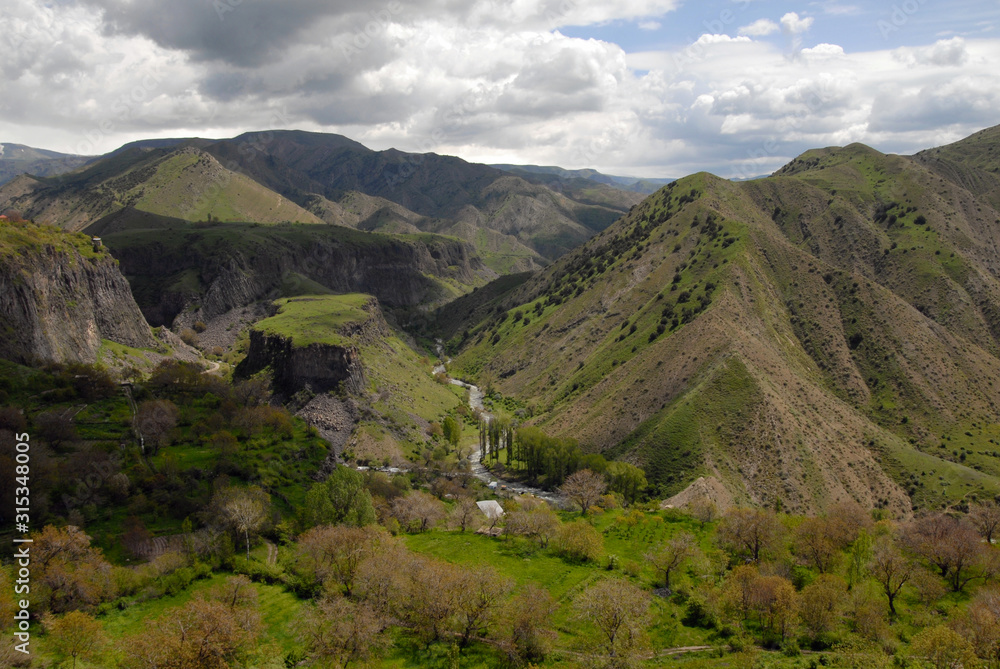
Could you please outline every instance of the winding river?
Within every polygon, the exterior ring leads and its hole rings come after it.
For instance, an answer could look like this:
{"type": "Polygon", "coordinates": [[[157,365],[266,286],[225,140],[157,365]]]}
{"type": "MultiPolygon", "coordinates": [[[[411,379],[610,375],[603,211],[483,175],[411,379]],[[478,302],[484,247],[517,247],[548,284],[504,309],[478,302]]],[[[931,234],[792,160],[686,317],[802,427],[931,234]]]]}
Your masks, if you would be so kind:
{"type": "MultiPolygon", "coordinates": [[[[536,488],[519,483],[499,479],[491,474],[482,463],[482,451],[478,448],[469,457],[472,474],[487,484],[496,483],[498,488],[505,485],[506,491],[520,495],[532,495],[554,504],[561,504],[565,499],[557,493],[536,488]]],[[[449,377],[449,383],[467,389],[469,393],[469,407],[476,410],[488,420],[492,420],[493,416],[485,410],[483,402],[484,394],[479,387],[454,378],[449,377]]],[[[442,362],[433,369],[434,374],[442,373],[447,374],[445,363],[442,362]]],[[[440,343],[437,348],[439,357],[443,360],[445,355],[440,343]]]]}

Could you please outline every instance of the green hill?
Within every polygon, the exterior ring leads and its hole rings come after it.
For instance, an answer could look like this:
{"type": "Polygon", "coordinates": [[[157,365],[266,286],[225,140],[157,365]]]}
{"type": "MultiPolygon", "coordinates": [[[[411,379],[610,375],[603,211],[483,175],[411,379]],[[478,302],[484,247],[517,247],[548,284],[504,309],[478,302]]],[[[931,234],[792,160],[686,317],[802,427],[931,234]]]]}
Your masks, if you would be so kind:
{"type": "Polygon", "coordinates": [[[861,145],[807,152],[767,179],[734,184],[704,173],[685,178],[649,197],[627,217],[499,300],[494,296],[488,316],[475,322],[456,320],[440,334],[452,338],[458,373],[495,380],[498,388],[535,408],[531,422],[556,435],[577,437],[587,447],[640,463],[664,495],[676,493],[700,475],[718,478],[738,501],[812,511],[846,498],[907,513],[911,505],[934,508],[969,496],[1000,493],[996,416],[1000,400],[1000,270],[995,263],[1000,214],[988,199],[990,175],[980,169],[981,156],[990,154],[996,132],[966,140],[982,147],[951,152],[948,175],[919,157],[888,156],[861,145]]]}
{"type": "Polygon", "coordinates": [[[242,175],[229,170],[208,154],[195,147],[186,146],[158,148],[133,147],[114,153],[75,172],[57,177],[35,179],[20,177],[0,188],[0,203],[18,209],[24,216],[72,230],[80,230],[127,207],[151,214],[193,221],[215,219],[219,220],[270,223],[285,221],[319,223],[320,219],[278,194],[242,175]]]}

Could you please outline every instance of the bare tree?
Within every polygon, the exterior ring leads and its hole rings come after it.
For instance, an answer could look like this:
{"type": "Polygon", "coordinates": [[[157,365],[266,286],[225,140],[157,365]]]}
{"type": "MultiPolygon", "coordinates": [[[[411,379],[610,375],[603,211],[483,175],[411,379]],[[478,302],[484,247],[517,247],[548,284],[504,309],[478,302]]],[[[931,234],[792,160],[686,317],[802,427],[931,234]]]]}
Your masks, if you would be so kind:
{"type": "Polygon", "coordinates": [[[506,604],[503,616],[503,624],[498,626],[495,632],[500,646],[504,651],[513,666],[520,666],[529,662],[539,662],[545,658],[556,635],[549,627],[550,618],[557,608],[549,592],[530,582],[506,604]]]}
{"type": "Polygon", "coordinates": [[[656,550],[645,554],[645,559],[658,571],[663,573],[665,587],[670,590],[670,573],[679,568],[690,558],[695,554],[697,544],[693,535],[688,532],[681,532],[664,543],[656,550]]]}
{"type": "Polygon", "coordinates": [[[795,552],[802,562],[816,569],[822,574],[831,570],[840,553],[835,527],[827,518],[819,517],[805,518],[795,531],[794,546],[795,552]]]}
{"type": "Polygon", "coordinates": [[[1000,507],[992,499],[982,503],[973,505],[970,510],[968,515],[969,519],[982,537],[986,539],[986,542],[992,544],[992,538],[998,527],[1000,527],[1000,507]]]}
{"type": "Polygon", "coordinates": [[[151,446],[153,454],[169,442],[171,431],[176,427],[179,414],[178,409],[174,403],[168,400],[146,400],[139,405],[136,416],[136,426],[143,439],[143,443],[151,446]]]}
{"type": "Polygon", "coordinates": [[[419,490],[411,492],[408,496],[394,499],[391,504],[392,514],[404,528],[412,532],[422,532],[431,528],[440,520],[445,517],[444,505],[435,496],[419,490]]]}
{"type": "Polygon", "coordinates": [[[334,578],[338,584],[343,587],[347,595],[351,597],[356,575],[361,562],[373,553],[380,543],[388,539],[387,533],[381,528],[373,526],[357,527],[346,525],[320,526],[310,529],[299,538],[299,561],[308,573],[312,574],[316,582],[322,583],[334,578]]]}
{"type": "Polygon", "coordinates": [[[707,498],[698,498],[691,503],[688,508],[690,514],[704,526],[718,517],[718,507],[713,501],[707,498]]]}
{"type": "Polygon", "coordinates": [[[568,497],[581,507],[583,515],[602,496],[607,489],[607,483],[602,476],[588,469],[584,469],[571,474],[559,488],[560,492],[568,497]]]}
{"type": "Polygon", "coordinates": [[[602,657],[607,668],[618,668],[631,667],[636,663],[639,654],[648,644],[644,633],[649,613],[650,595],[624,579],[608,578],[599,582],[582,593],[574,603],[579,616],[596,627],[599,633],[595,640],[596,650],[602,657]]]}
{"type": "Polygon", "coordinates": [[[926,559],[938,568],[942,577],[946,578],[956,592],[961,591],[970,581],[989,576],[992,572],[992,552],[988,546],[983,544],[978,533],[966,519],[957,519],[944,514],[933,514],[919,519],[906,528],[904,536],[905,543],[918,555],[926,559]]]}
{"type": "Polygon", "coordinates": [[[218,491],[212,506],[220,511],[226,524],[245,537],[247,559],[249,560],[250,542],[250,535],[258,531],[267,519],[271,499],[267,493],[257,486],[245,488],[231,486],[218,491]]]}
{"type": "Polygon", "coordinates": [[[493,622],[505,597],[512,587],[511,580],[502,577],[491,567],[486,566],[464,571],[459,575],[455,595],[455,602],[459,631],[461,635],[460,647],[465,648],[474,634],[484,636],[493,622]]]}
{"type": "Polygon", "coordinates": [[[783,527],[773,512],[766,509],[737,508],[729,511],[723,518],[717,535],[721,544],[738,554],[746,554],[753,562],[758,562],[762,554],[772,552],[778,548],[783,532],[783,527]]]}
{"type": "Polygon", "coordinates": [[[483,515],[478,506],[474,498],[467,496],[461,496],[450,514],[450,526],[459,528],[462,533],[469,529],[477,529],[478,525],[482,522],[483,515]]]}
{"type": "Polygon", "coordinates": [[[346,667],[351,661],[366,660],[377,650],[387,645],[388,641],[384,634],[384,629],[376,613],[367,602],[355,603],[341,596],[324,597],[306,610],[304,615],[296,626],[299,636],[313,657],[322,661],[331,661],[331,666],[346,667]]]}
{"type": "Polygon", "coordinates": [[[911,560],[904,555],[889,537],[881,537],[874,545],[869,563],[869,571],[880,586],[887,599],[891,615],[896,616],[894,604],[896,598],[903,587],[913,576],[915,571],[915,566],[911,560]]]}

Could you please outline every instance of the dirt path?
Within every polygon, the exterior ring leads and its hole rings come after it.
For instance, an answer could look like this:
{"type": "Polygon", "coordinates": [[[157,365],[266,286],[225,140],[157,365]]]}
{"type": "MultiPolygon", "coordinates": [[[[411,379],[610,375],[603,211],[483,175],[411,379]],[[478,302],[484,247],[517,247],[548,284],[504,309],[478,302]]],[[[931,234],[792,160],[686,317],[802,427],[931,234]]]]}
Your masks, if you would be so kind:
{"type": "Polygon", "coordinates": [[[277,546],[270,542],[265,542],[267,549],[267,556],[266,561],[268,565],[273,565],[277,562],[278,552],[277,546]]]}

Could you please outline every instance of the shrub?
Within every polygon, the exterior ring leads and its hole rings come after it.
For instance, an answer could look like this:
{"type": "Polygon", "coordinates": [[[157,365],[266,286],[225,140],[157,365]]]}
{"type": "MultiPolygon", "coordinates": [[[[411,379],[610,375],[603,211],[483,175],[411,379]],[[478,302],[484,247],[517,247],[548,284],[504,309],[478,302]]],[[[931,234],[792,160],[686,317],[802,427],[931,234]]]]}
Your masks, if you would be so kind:
{"type": "Polygon", "coordinates": [[[603,536],[589,523],[582,521],[565,524],[560,530],[556,540],[557,552],[562,556],[568,559],[582,562],[599,560],[604,552],[603,536]]]}

